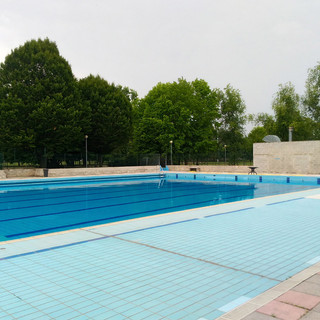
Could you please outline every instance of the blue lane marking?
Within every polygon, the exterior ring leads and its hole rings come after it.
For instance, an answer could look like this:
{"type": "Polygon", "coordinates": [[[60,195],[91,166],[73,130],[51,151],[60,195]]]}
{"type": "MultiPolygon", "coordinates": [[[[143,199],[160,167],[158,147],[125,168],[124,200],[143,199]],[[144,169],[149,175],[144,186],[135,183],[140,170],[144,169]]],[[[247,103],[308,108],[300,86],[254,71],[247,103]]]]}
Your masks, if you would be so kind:
{"type": "Polygon", "coordinates": [[[102,236],[102,237],[86,240],[72,243],[58,246],[51,247],[43,249],[33,251],[15,255],[0,258],[0,261],[5,260],[7,260],[20,257],[32,255],[38,253],[40,253],[49,251],[62,248],[73,246],[90,242],[107,238],[110,238],[110,236],[102,236]]]}
{"type": "Polygon", "coordinates": [[[111,181],[140,180],[156,178],[165,178],[165,174],[151,174],[149,175],[144,175],[114,176],[92,177],[88,178],[89,177],[80,178],[82,177],[64,179],[58,178],[60,179],[46,179],[32,180],[16,181],[18,180],[0,182],[0,187],[4,187],[6,188],[10,187],[25,186],[37,186],[42,185],[46,187],[50,186],[51,184],[56,186],[56,185],[68,183],[70,185],[74,185],[75,183],[94,182],[108,181],[109,182],[111,181]]]}
{"type": "MultiPolygon", "coordinates": [[[[47,189],[43,194],[42,191],[39,195],[39,192],[35,193],[34,192],[22,195],[21,196],[25,197],[26,195],[30,197],[31,196],[37,195],[37,197],[19,200],[18,199],[20,195],[14,194],[6,194],[4,199],[10,198],[14,198],[14,200],[4,201],[0,201],[0,204],[14,203],[29,202],[37,200],[48,200],[53,199],[68,198],[73,195],[79,196],[83,195],[87,195],[89,196],[93,195],[106,194],[106,192],[113,194],[123,193],[123,189],[119,190],[118,187],[111,187],[107,185],[97,185],[97,187],[88,187],[83,190],[81,189],[76,191],[64,188],[59,192],[58,189],[54,190],[54,195],[49,197],[47,189]],[[96,188],[103,188],[103,191],[96,192],[96,188]]],[[[188,190],[192,191],[193,189],[199,191],[205,189],[212,189],[221,188],[222,184],[219,184],[210,186],[200,185],[196,185],[192,188],[189,187],[193,185],[190,184],[186,187],[183,183],[181,186],[175,186],[173,190],[188,190]]],[[[152,192],[146,193],[139,193],[139,195],[147,194],[157,192],[163,192],[162,190],[154,187],[160,182],[156,181],[152,184],[152,192]]],[[[130,189],[125,192],[134,192],[144,190],[150,190],[150,186],[130,189]]],[[[116,198],[118,196],[112,196],[104,199],[116,198]]],[[[165,181],[166,184],[170,185],[172,182],[165,181]]],[[[126,187],[130,187],[128,184],[126,187]]],[[[0,210],[7,210],[5,209],[0,209],[0,210]]],[[[13,207],[9,209],[14,209],[13,207]]],[[[1,200],[1,194],[0,199],[1,200]]]]}
{"type": "MultiPolygon", "coordinates": [[[[9,211],[19,209],[35,208],[39,207],[54,206],[73,203],[77,203],[94,201],[99,200],[118,199],[123,198],[134,197],[138,195],[146,195],[158,193],[163,195],[172,191],[170,190],[165,190],[153,188],[150,192],[139,193],[129,194],[129,192],[134,192],[147,189],[149,188],[144,188],[142,189],[138,188],[137,189],[129,190],[125,195],[107,196],[109,197],[92,198],[62,202],[53,203],[45,204],[32,205],[28,206],[20,207],[0,208],[0,212],[3,211],[9,211]]],[[[222,189],[221,186],[223,185],[207,186],[196,186],[191,189],[189,184],[188,187],[175,187],[173,191],[182,191],[186,190],[190,192],[194,195],[194,190],[198,191],[198,194],[203,194],[203,190],[212,190],[214,193],[216,189],[222,189]]],[[[68,196],[62,196],[46,198],[12,201],[8,201],[8,203],[13,203],[38,200],[59,199],[65,197],[71,198],[69,194],[68,196]]],[[[104,192],[86,194],[85,192],[81,195],[83,196],[87,195],[89,198],[91,195],[102,194],[106,194],[106,191],[109,193],[106,189],[104,192]]],[[[224,187],[227,190],[221,190],[221,192],[233,191],[237,189],[228,189],[224,187]]],[[[119,192],[123,193],[123,190],[118,190],[120,191],[110,192],[113,193],[119,192]]],[[[0,220],[0,222],[6,221],[8,220],[0,220]]],[[[246,188],[241,190],[247,190],[246,188]]]]}
{"type": "Polygon", "coordinates": [[[24,256],[32,255],[33,254],[45,252],[62,248],[69,247],[86,243],[100,240],[110,238],[113,236],[117,236],[136,232],[141,231],[163,227],[173,225],[199,220],[199,218],[194,218],[192,219],[184,220],[165,224],[161,225],[144,228],[139,229],[125,232],[116,234],[102,236],[97,238],[80,241],[67,244],[38,250],[33,251],[15,255],[0,258],[0,262],[2,260],[6,260],[24,256]]]}
{"type": "MultiPolygon", "coordinates": [[[[95,186],[91,185],[79,190],[70,189],[65,187],[60,187],[62,188],[51,190],[53,189],[46,189],[45,191],[41,190],[34,190],[31,192],[25,193],[21,195],[16,193],[12,194],[5,194],[5,198],[0,195],[0,199],[5,201],[0,201],[0,203],[13,203],[30,201],[41,200],[56,199],[68,197],[75,195],[79,196],[82,195],[89,195],[89,196],[93,195],[104,194],[108,191],[108,193],[113,193],[115,194],[124,192],[117,187],[120,185],[112,186],[110,188],[110,184],[106,184],[102,185],[98,184],[95,186]],[[30,197],[28,199],[24,199],[18,200],[20,196],[21,197],[26,197],[26,196],[30,197]],[[103,191],[96,192],[98,188],[103,188],[103,191]],[[14,200],[6,200],[8,198],[14,198],[14,200]],[[53,193],[53,195],[49,196],[50,193],[53,193]]],[[[128,192],[150,189],[150,184],[149,187],[133,188],[128,190],[128,192]]],[[[154,182],[149,181],[155,186],[158,184],[158,180],[154,180],[154,182]]],[[[131,185],[126,185],[127,189],[131,185]]],[[[13,190],[9,192],[14,192],[13,190]]]]}
{"type": "Polygon", "coordinates": [[[276,205],[277,204],[289,202],[298,200],[305,199],[304,197],[300,197],[298,198],[292,199],[276,202],[275,202],[267,204],[268,206],[272,205],[276,205]]]}
{"type": "MultiPolygon", "coordinates": [[[[87,208],[79,208],[79,209],[63,211],[44,214],[42,214],[12,218],[4,219],[0,220],[0,222],[5,222],[32,218],[63,214],[75,212],[80,212],[97,209],[107,208],[111,207],[129,205],[133,204],[150,202],[162,200],[167,200],[167,197],[162,197],[162,198],[142,200],[137,201],[133,201],[122,203],[118,203],[106,205],[87,208]]],[[[41,207],[46,206],[46,207],[49,205],[36,205],[38,206],[20,207],[14,209],[21,209],[41,207]]],[[[204,201],[191,203],[187,205],[197,204],[202,203],[211,203],[216,200],[206,200],[204,201]]],[[[247,194],[237,194],[236,196],[226,197],[222,199],[231,199],[241,197],[247,194]]],[[[172,196],[171,199],[176,198],[190,197],[190,194],[183,194],[185,195],[172,196]]],[[[227,190],[221,190],[220,193],[228,192],[232,191],[236,191],[238,189],[229,189],[227,190]]],[[[211,191],[209,192],[203,192],[199,195],[209,194],[214,193],[211,191]]],[[[251,190],[251,188],[244,188],[240,191],[251,190]]],[[[56,204],[50,204],[49,206],[64,204],[65,203],[58,203],[56,204]]],[[[79,202],[83,202],[83,200],[79,201],[75,201],[73,203],[79,202]]],[[[181,207],[184,205],[180,205],[176,207],[181,207]]],[[[3,209],[6,210],[13,210],[11,209],[3,209]]],[[[152,210],[156,212],[156,209],[152,210]]]]}
{"type": "MultiPolygon", "coordinates": [[[[106,221],[114,219],[123,218],[131,216],[138,216],[142,214],[151,213],[153,212],[165,210],[179,208],[179,207],[183,207],[186,205],[178,205],[180,206],[175,206],[164,208],[148,210],[148,211],[141,212],[129,214],[103,218],[92,220],[77,223],[54,227],[29,231],[21,233],[5,235],[6,238],[18,237],[23,236],[39,233],[50,231],[58,230],[61,229],[65,230],[66,228],[73,227],[90,224],[93,223],[106,221]]],[[[200,202],[195,202],[189,205],[195,205],[208,202],[209,201],[202,201],[200,202]]]]}
{"type": "Polygon", "coordinates": [[[135,230],[125,232],[111,235],[113,236],[117,236],[127,234],[135,233],[135,232],[147,230],[152,229],[159,228],[167,226],[179,224],[187,222],[196,221],[194,220],[199,220],[199,218],[192,218],[194,219],[190,219],[176,222],[160,225],[151,227],[143,228],[135,230]]]}
{"type": "Polygon", "coordinates": [[[249,207],[241,209],[240,209],[226,212],[214,214],[210,215],[204,216],[204,218],[215,217],[215,216],[224,215],[237,212],[249,210],[254,208],[256,207],[249,207]]]}

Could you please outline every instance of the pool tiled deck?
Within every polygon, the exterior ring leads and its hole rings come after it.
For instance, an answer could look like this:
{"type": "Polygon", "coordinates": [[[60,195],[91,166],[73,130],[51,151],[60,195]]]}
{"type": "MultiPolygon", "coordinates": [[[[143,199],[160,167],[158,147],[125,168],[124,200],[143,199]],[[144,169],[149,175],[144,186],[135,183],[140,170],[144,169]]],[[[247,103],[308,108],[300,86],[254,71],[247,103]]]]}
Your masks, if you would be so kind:
{"type": "Polygon", "coordinates": [[[320,216],[320,189],[306,191],[162,215],[19,240],[0,242],[0,319],[145,319],[225,320],[246,319],[319,319],[320,305],[320,234],[319,230],[320,216]]]}

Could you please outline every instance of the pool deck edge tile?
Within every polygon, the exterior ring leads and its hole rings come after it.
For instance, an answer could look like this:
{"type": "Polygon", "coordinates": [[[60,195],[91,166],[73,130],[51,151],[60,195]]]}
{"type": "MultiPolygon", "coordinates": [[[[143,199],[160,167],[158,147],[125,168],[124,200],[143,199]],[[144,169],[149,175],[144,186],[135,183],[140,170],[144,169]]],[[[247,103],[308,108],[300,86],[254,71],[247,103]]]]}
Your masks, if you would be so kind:
{"type": "Polygon", "coordinates": [[[218,215],[222,213],[239,211],[248,209],[248,207],[252,208],[276,203],[279,201],[273,201],[279,198],[285,201],[289,201],[294,199],[298,200],[301,198],[307,198],[320,199],[320,188],[316,188],[308,190],[292,192],[284,194],[274,195],[253,199],[249,199],[199,208],[190,209],[186,210],[154,215],[127,220],[113,222],[99,225],[61,231],[38,235],[30,237],[3,241],[0,242],[0,246],[27,241],[32,239],[49,238],[66,234],[71,234],[78,231],[88,231],[88,235],[90,239],[89,234],[102,235],[117,234],[118,232],[110,232],[110,230],[104,231],[104,228],[110,228],[127,226],[133,226],[126,231],[138,230],[137,224],[141,224],[143,228],[163,225],[164,222],[160,221],[166,219],[165,224],[191,219],[189,218],[203,218],[210,213],[210,216],[218,215]],[[170,216],[170,221],[167,220],[170,216]]]}
{"type": "MultiPolygon", "coordinates": [[[[114,234],[130,232],[144,228],[152,228],[187,221],[193,219],[202,219],[210,212],[217,215],[223,212],[240,211],[250,206],[257,207],[266,205],[275,201],[279,196],[271,196],[263,198],[248,200],[191,210],[171,213],[136,219],[117,222],[109,224],[58,232],[26,238],[2,242],[0,244],[0,249],[5,248],[4,250],[0,250],[0,260],[14,255],[22,255],[30,253],[36,253],[42,250],[49,250],[63,246],[71,245],[89,241],[99,240],[114,234]]],[[[239,320],[244,318],[264,305],[272,301],[312,276],[320,272],[320,261],[305,269],[250,300],[220,316],[217,320],[239,320]]],[[[279,195],[284,199],[297,198],[303,195],[304,199],[320,193],[320,188],[283,195],[279,195]]]]}
{"type": "Polygon", "coordinates": [[[312,276],[320,272],[320,263],[316,263],[316,264],[305,269],[286,280],[277,285],[254,298],[238,307],[224,314],[215,320],[239,320],[243,319],[260,308],[274,300],[275,300],[296,286],[308,279],[312,276]]]}

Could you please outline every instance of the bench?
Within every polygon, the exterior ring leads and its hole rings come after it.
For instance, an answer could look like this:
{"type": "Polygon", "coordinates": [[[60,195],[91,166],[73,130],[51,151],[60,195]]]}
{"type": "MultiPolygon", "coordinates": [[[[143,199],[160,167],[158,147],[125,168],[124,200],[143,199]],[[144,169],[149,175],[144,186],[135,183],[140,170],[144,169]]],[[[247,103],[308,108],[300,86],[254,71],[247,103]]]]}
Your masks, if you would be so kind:
{"type": "Polygon", "coordinates": [[[247,173],[250,174],[256,174],[258,173],[254,170],[259,167],[252,166],[247,167],[251,170],[247,173]]]}
{"type": "Polygon", "coordinates": [[[190,167],[190,171],[199,172],[200,170],[200,168],[198,167],[190,167]]]}

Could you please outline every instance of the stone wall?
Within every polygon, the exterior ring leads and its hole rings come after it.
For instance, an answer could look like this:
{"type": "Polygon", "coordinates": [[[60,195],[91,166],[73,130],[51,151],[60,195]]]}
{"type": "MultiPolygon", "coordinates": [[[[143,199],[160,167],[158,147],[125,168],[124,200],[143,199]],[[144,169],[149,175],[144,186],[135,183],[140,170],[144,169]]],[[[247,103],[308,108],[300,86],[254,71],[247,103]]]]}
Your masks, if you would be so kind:
{"type": "MultiPolygon", "coordinates": [[[[128,174],[151,173],[159,173],[160,169],[159,166],[134,166],[130,167],[112,167],[90,168],[78,168],[44,169],[36,168],[24,169],[20,168],[0,170],[0,179],[12,178],[10,179],[19,178],[31,178],[48,176],[48,177],[81,176],[107,175],[118,174],[128,174]]],[[[248,166],[229,166],[219,165],[215,166],[205,165],[201,166],[191,165],[178,165],[174,166],[168,166],[170,171],[179,172],[190,172],[192,168],[200,172],[221,173],[248,173],[248,166]]]]}
{"type": "Polygon", "coordinates": [[[126,174],[147,173],[151,173],[160,172],[160,166],[132,166],[130,167],[111,167],[89,168],[55,169],[48,169],[48,177],[74,176],[88,176],[101,175],[122,174],[126,174]]]}
{"type": "Polygon", "coordinates": [[[249,169],[248,170],[248,166],[244,166],[214,165],[169,165],[169,170],[175,172],[188,172],[192,170],[190,169],[198,169],[199,172],[221,173],[248,173],[249,169]]]}
{"type": "Polygon", "coordinates": [[[3,176],[0,177],[2,178],[19,178],[38,177],[43,177],[43,169],[35,168],[9,168],[11,169],[7,169],[1,170],[3,176]]]}
{"type": "Polygon", "coordinates": [[[152,173],[159,172],[160,170],[159,166],[133,166],[131,167],[112,167],[90,168],[81,168],[41,169],[37,168],[25,169],[8,169],[0,170],[0,178],[4,179],[7,178],[15,178],[42,177],[46,176],[51,177],[76,176],[89,176],[100,175],[123,174],[148,173],[152,173]]]}
{"type": "Polygon", "coordinates": [[[316,175],[320,174],[320,141],[301,141],[297,142],[288,142],[266,143],[254,143],[253,150],[254,166],[258,167],[257,171],[260,173],[292,174],[311,174],[316,175]]]}

